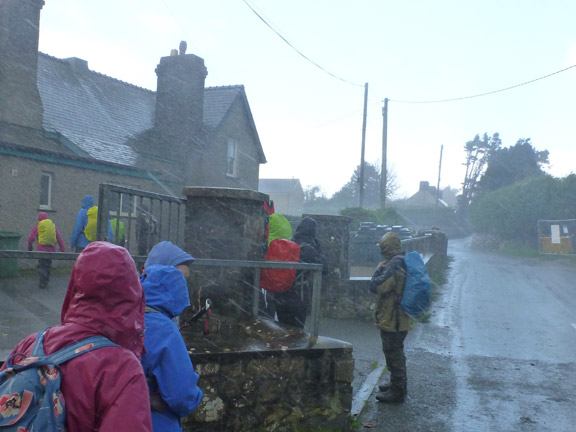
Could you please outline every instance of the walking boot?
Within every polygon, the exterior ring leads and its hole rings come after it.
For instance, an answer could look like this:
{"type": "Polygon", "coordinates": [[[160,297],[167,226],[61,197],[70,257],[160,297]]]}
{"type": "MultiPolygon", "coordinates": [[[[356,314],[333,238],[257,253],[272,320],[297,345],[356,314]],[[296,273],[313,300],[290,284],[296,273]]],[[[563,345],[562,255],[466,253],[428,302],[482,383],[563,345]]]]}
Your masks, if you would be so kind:
{"type": "Polygon", "coordinates": [[[403,403],[406,398],[406,392],[395,391],[390,388],[389,390],[382,393],[379,393],[376,397],[377,401],[383,403],[403,403]]]}
{"type": "Polygon", "coordinates": [[[389,383],[384,383],[386,384],[379,385],[379,390],[384,393],[390,390],[391,388],[391,384],[389,383]]]}

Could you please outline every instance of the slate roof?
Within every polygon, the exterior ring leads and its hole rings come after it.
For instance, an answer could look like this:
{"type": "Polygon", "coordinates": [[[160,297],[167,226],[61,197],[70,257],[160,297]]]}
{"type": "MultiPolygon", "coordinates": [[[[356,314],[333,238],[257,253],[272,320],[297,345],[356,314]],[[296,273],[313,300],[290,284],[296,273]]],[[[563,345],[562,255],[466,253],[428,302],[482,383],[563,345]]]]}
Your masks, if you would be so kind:
{"type": "MultiPolygon", "coordinates": [[[[434,207],[436,204],[436,195],[428,191],[420,190],[413,195],[401,204],[404,207],[434,207]]],[[[438,199],[438,203],[443,207],[447,207],[447,205],[442,199],[438,199]]]]}
{"type": "Polygon", "coordinates": [[[204,105],[203,118],[204,126],[210,128],[216,128],[224,120],[229,108],[236,99],[240,98],[249,117],[249,122],[256,141],[260,158],[260,163],[266,163],[265,157],[251,112],[243,85],[234,85],[232,86],[226,86],[205,88],[204,99],[204,105]]]}
{"type": "Polygon", "coordinates": [[[76,73],[68,61],[59,59],[40,53],[38,59],[38,87],[44,108],[44,126],[46,130],[59,132],[95,159],[127,165],[134,165],[138,154],[129,146],[124,144],[128,139],[153,126],[155,101],[155,93],[89,70],[76,73]]]}
{"type": "Polygon", "coordinates": [[[302,189],[299,179],[260,179],[258,186],[258,191],[264,193],[284,193],[288,194],[293,192],[297,188],[302,189]]]}
{"type": "MultiPolygon", "coordinates": [[[[44,108],[44,127],[47,131],[58,132],[72,142],[84,153],[98,160],[132,166],[137,165],[138,151],[126,143],[134,141],[142,133],[153,128],[155,111],[156,92],[89,70],[86,62],[79,59],[59,59],[39,52],[38,59],[38,87],[44,108]]],[[[266,162],[247,101],[243,86],[205,88],[204,113],[204,129],[215,129],[222,122],[235,99],[241,96],[246,106],[249,117],[262,158],[262,162],[266,162]]]]}

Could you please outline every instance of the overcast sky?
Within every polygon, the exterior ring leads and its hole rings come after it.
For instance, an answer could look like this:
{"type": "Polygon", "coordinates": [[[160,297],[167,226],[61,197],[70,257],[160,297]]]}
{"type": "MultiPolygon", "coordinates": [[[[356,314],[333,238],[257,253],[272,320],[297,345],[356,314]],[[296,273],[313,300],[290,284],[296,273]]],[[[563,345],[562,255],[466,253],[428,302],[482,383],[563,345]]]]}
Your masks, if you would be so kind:
{"type": "Polygon", "coordinates": [[[481,1],[443,0],[353,0],[120,0],[45,0],[40,27],[40,51],[59,58],[78,57],[87,60],[91,70],[156,91],[155,66],[185,39],[190,53],[203,57],[208,71],[206,86],[244,85],[268,163],[261,166],[261,178],[299,178],[304,187],[318,185],[329,196],[348,182],[361,157],[364,82],[369,84],[365,161],[380,164],[382,140],[382,108],[384,98],[389,98],[388,162],[400,187],[398,197],[415,194],[422,179],[437,185],[441,145],[444,146],[440,187],[460,188],[464,175],[464,144],[478,134],[499,132],[504,146],[513,146],[519,138],[530,138],[536,150],[550,150],[550,173],[562,177],[576,170],[576,68],[513,89],[481,97],[441,103],[401,103],[397,101],[434,101],[471,96],[511,87],[576,65],[576,2],[572,0],[487,0],[481,1]],[[292,46],[283,40],[251,10],[247,3],[292,46]]]}

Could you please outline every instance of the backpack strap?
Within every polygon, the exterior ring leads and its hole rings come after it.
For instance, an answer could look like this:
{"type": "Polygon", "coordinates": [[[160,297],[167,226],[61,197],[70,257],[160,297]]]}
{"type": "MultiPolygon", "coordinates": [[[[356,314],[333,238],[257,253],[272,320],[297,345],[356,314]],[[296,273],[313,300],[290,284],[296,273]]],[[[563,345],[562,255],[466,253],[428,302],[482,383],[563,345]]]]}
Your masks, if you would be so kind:
{"type": "Polygon", "coordinates": [[[103,336],[92,336],[65,347],[47,357],[51,363],[58,365],[62,364],[82,354],[104,347],[118,347],[118,345],[103,336]]]}
{"type": "Polygon", "coordinates": [[[36,342],[30,357],[37,357],[37,360],[21,365],[12,365],[10,358],[6,365],[17,372],[43,365],[60,365],[78,356],[90,351],[105,347],[119,346],[103,336],[92,336],[79,341],[63,348],[50,355],[46,355],[43,346],[43,340],[47,329],[37,333],[36,342]]]}
{"type": "Polygon", "coordinates": [[[118,346],[118,345],[103,336],[92,336],[81,340],[65,347],[48,356],[46,354],[43,348],[43,340],[47,329],[37,333],[36,342],[32,352],[32,357],[46,357],[47,364],[59,365],[68,361],[86,352],[105,347],[118,346]]]}
{"type": "Polygon", "coordinates": [[[36,341],[31,354],[32,357],[42,357],[46,356],[46,354],[43,348],[43,342],[44,336],[49,327],[39,332],[36,335],[36,341]]]}

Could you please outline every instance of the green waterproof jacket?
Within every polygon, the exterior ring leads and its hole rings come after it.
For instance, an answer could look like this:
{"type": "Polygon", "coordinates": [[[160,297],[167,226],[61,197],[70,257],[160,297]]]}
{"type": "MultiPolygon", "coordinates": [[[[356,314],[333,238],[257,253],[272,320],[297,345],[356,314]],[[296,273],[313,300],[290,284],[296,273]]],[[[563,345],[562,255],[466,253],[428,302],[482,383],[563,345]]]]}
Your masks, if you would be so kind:
{"type": "Polygon", "coordinates": [[[404,331],[409,331],[412,327],[412,322],[410,317],[400,308],[399,304],[402,298],[406,277],[406,268],[404,262],[404,254],[402,250],[400,239],[393,233],[389,232],[384,235],[378,244],[380,248],[385,261],[379,264],[372,277],[370,284],[370,288],[376,295],[376,305],[374,315],[375,324],[380,330],[389,332],[404,331]]]}

